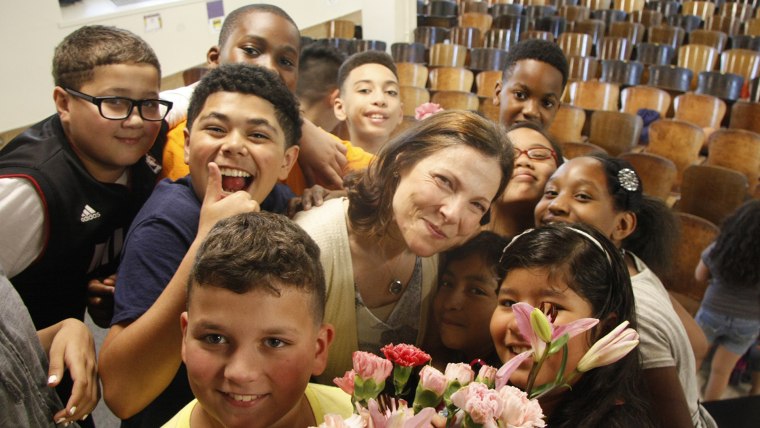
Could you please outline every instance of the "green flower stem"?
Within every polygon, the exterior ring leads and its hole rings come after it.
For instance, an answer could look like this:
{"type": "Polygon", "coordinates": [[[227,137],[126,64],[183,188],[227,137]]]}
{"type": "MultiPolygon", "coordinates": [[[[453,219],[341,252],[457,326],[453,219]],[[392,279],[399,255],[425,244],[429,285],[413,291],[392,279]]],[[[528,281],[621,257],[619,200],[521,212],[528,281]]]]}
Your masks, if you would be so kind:
{"type": "Polygon", "coordinates": [[[529,374],[528,384],[526,388],[526,392],[530,397],[535,381],[536,377],[540,370],[549,353],[549,346],[547,345],[544,350],[538,361],[534,363],[529,374]]]}
{"type": "Polygon", "coordinates": [[[412,372],[413,367],[409,366],[410,367],[405,366],[395,365],[393,372],[393,380],[394,384],[395,392],[397,396],[401,396],[404,392],[404,390],[412,372]]]}

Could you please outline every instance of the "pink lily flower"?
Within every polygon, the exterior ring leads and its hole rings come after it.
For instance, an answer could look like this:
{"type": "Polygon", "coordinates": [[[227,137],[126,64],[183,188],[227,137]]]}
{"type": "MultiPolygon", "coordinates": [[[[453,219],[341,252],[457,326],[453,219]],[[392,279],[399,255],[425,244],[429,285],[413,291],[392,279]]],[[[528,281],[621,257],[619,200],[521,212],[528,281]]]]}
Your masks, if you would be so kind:
{"type": "Polygon", "coordinates": [[[526,351],[517,355],[513,358],[506,362],[503,366],[499,368],[496,374],[495,384],[495,388],[499,389],[506,385],[509,380],[511,376],[521,364],[533,354],[533,351],[526,351]]]}
{"type": "Polygon", "coordinates": [[[629,321],[623,321],[623,322],[593,345],[580,360],[576,368],[580,372],[586,372],[592,369],[614,363],[625,356],[639,344],[639,336],[635,329],[627,328],[629,321]]]}
{"type": "MultiPolygon", "coordinates": [[[[512,307],[520,333],[531,345],[533,352],[534,358],[538,359],[544,353],[547,343],[540,339],[531,324],[531,314],[535,308],[529,304],[521,302],[512,305],[512,307]]],[[[551,330],[551,341],[554,341],[566,334],[571,338],[595,326],[599,321],[593,318],[583,318],[576,320],[564,325],[554,326],[552,318],[545,318],[551,330]]],[[[546,317],[539,309],[542,316],[546,317]]]]}

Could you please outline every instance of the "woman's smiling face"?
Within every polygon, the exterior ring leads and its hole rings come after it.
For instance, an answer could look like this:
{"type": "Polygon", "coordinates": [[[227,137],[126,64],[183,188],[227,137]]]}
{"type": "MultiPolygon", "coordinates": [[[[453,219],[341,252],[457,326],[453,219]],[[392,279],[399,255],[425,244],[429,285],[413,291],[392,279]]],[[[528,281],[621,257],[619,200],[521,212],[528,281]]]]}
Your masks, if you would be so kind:
{"type": "Polygon", "coordinates": [[[392,208],[396,224],[407,246],[418,256],[427,257],[461,244],[471,237],[480,227],[480,222],[495,196],[502,178],[502,172],[498,161],[467,145],[455,145],[441,149],[422,159],[406,171],[401,171],[399,183],[393,197],[392,208]]]}

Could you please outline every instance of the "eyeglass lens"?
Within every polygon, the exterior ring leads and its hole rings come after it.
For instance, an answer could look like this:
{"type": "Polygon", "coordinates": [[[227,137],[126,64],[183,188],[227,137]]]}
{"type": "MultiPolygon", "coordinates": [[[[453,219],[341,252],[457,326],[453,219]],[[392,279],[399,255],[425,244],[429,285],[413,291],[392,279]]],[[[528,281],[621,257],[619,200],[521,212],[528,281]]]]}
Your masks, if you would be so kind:
{"type": "Polygon", "coordinates": [[[515,157],[519,157],[521,154],[525,153],[530,159],[539,160],[546,160],[552,158],[552,150],[545,148],[540,148],[531,148],[527,150],[523,150],[516,148],[514,148],[515,153],[515,157]]]}
{"type": "Polygon", "coordinates": [[[168,106],[158,102],[158,100],[141,100],[133,101],[126,98],[116,97],[110,98],[102,99],[100,106],[101,113],[105,118],[118,120],[127,118],[131,113],[134,106],[137,106],[140,115],[143,119],[150,120],[162,120],[168,112],[168,106]]]}

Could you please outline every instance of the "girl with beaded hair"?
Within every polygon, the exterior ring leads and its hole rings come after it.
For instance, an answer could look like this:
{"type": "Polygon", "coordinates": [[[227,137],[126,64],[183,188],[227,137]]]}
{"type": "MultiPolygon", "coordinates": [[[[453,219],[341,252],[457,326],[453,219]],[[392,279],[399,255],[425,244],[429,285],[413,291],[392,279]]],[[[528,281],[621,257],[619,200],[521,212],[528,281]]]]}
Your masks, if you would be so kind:
{"type": "Polygon", "coordinates": [[[672,300],[657,275],[667,271],[677,229],[677,225],[670,209],[662,201],[643,195],[641,181],[632,166],[626,161],[604,155],[593,155],[574,158],[559,167],[547,183],[543,197],[536,206],[535,217],[538,225],[560,222],[585,223],[595,227],[611,240],[623,254],[633,287],[640,338],[640,350],[642,357],[643,377],[649,388],[650,399],[655,419],[665,427],[714,427],[715,422],[699,403],[694,346],[700,357],[705,348],[704,336],[691,318],[679,304],[672,300]]]}

